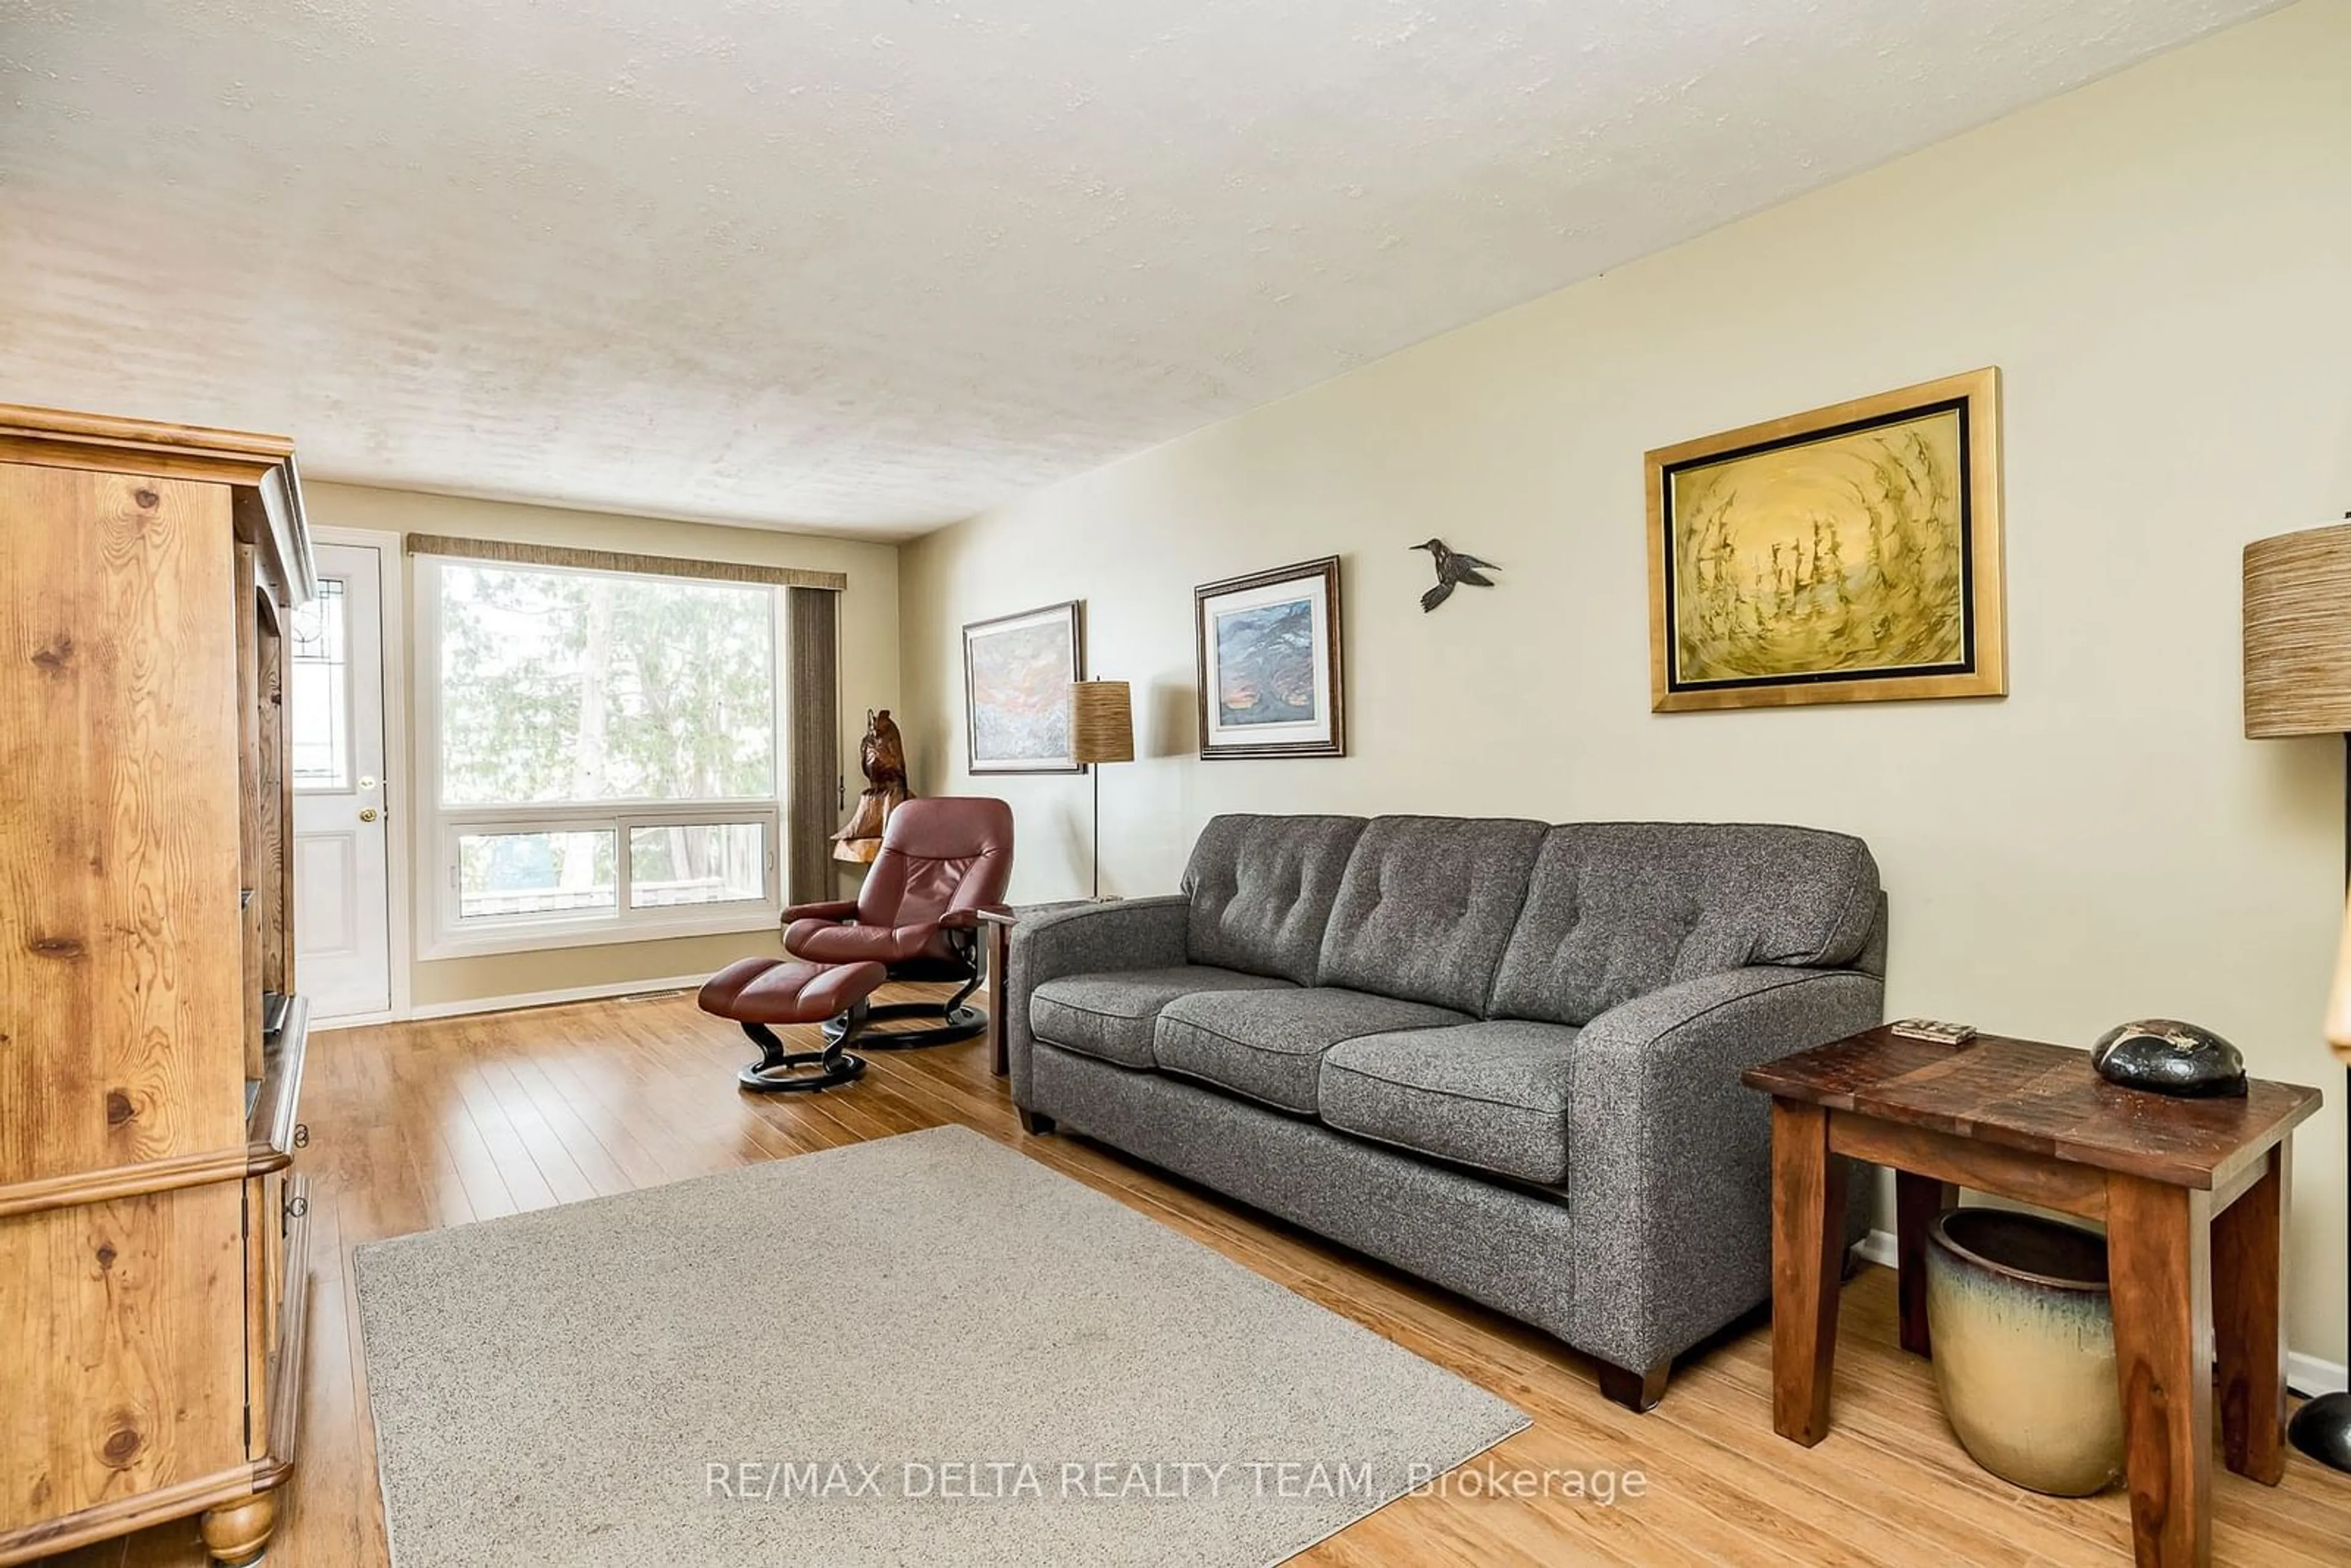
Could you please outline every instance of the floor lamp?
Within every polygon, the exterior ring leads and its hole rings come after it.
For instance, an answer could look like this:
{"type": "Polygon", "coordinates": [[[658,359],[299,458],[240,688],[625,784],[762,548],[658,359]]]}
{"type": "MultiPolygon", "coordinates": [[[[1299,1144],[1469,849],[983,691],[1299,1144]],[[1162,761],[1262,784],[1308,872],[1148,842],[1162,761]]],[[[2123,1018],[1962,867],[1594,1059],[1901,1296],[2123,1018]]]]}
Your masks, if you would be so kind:
{"type": "MultiPolygon", "coordinates": [[[[2346,875],[2351,884],[2351,522],[2255,541],[2244,552],[2244,725],[2247,737],[2256,738],[2342,733],[2346,742],[2346,875]]],[[[2289,1437],[2301,1451],[2340,1470],[2351,1471],[2351,1393],[2331,1393],[2306,1403],[2289,1426],[2289,1437]]],[[[2346,1066],[2346,1107],[2351,1107],[2351,905],[2346,906],[2346,932],[2325,1022],[2329,1042],[2346,1066]]]]}
{"type": "MultiPolygon", "coordinates": [[[[2351,1392],[2335,1392],[2307,1402],[2288,1427],[2291,1439],[2304,1453],[2341,1471],[2351,1472],[2351,1392]]],[[[2345,929],[2326,1019],[2326,1032],[2330,1047],[2346,1066],[2346,1087],[2351,1089],[2351,903],[2346,903],[2345,929]]]]}
{"type": "Polygon", "coordinates": [[[1127,681],[1076,681],[1071,687],[1072,746],[1074,759],[1092,772],[1092,897],[1101,898],[1099,867],[1101,764],[1133,760],[1134,756],[1130,690],[1127,681]]]}

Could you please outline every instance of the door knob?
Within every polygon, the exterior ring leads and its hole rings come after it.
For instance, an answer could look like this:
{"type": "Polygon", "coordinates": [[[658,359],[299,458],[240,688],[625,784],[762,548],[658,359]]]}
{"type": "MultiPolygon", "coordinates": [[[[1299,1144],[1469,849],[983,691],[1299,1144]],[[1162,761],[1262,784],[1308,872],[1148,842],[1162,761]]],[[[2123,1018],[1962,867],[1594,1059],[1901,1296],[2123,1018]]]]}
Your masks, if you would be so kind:
{"type": "Polygon", "coordinates": [[[371,823],[377,821],[379,816],[378,810],[373,808],[364,808],[359,813],[359,820],[364,823],[371,823]]]}

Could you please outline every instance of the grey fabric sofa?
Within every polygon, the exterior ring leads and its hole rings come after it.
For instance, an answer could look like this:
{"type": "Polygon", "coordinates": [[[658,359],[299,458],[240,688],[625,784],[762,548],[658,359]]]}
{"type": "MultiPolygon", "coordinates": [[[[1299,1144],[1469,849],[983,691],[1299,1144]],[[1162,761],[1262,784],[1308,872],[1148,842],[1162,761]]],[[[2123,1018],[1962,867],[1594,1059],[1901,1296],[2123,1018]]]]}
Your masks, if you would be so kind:
{"type": "Polygon", "coordinates": [[[1886,916],[1875,861],[1858,839],[1788,826],[1568,823],[1415,817],[1223,816],[1200,834],[1179,894],[1040,912],[1015,926],[1002,984],[1013,1096],[1030,1132],[1080,1132],[1534,1324],[1601,1362],[1604,1390],[1638,1410],[1657,1402],[1673,1357],[1768,1298],[1770,1284],[1769,1103],[1739,1083],[1744,1068],[1880,1022],[1886,916]]]}

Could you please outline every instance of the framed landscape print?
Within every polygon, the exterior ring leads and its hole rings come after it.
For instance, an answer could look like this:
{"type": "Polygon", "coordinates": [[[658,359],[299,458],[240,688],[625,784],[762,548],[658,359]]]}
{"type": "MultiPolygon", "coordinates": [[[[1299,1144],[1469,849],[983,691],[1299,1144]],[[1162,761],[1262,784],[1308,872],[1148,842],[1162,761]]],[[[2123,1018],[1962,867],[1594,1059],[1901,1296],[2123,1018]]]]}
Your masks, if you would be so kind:
{"type": "Polygon", "coordinates": [[[1998,371],[1989,368],[1647,453],[1653,710],[1659,711],[2005,695],[1998,371]]]}
{"type": "Polygon", "coordinates": [[[1342,606],[1338,557],[1333,556],[1198,587],[1195,598],[1202,758],[1344,756],[1344,697],[1341,644],[1342,606]]]}
{"type": "Polygon", "coordinates": [[[1069,687],[1083,674],[1081,601],[1071,601],[967,625],[963,628],[969,767],[973,773],[1043,773],[1084,771],[1072,754],[1069,687]]]}

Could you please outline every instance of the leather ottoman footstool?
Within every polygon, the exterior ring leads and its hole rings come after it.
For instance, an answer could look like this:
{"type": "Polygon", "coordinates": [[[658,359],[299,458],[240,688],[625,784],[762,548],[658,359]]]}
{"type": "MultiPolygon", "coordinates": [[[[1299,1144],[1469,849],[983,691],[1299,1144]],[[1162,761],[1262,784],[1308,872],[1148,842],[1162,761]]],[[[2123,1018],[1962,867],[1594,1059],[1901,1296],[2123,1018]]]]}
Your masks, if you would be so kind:
{"type": "Polygon", "coordinates": [[[759,957],[738,960],[704,984],[696,999],[704,1011],[737,1022],[761,1051],[761,1060],[740,1070],[738,1084],[755,1092],[814,1092],[854,1081],[866,1070],[867,1061],[846,1050],[870,1016],[869,998],[887,978],[882,962],[820,964],[759,957]],[[821,1051],[787,1051],[774,1027],[819,1024],[838,1018],[841,1025],[821,1051]]]}

